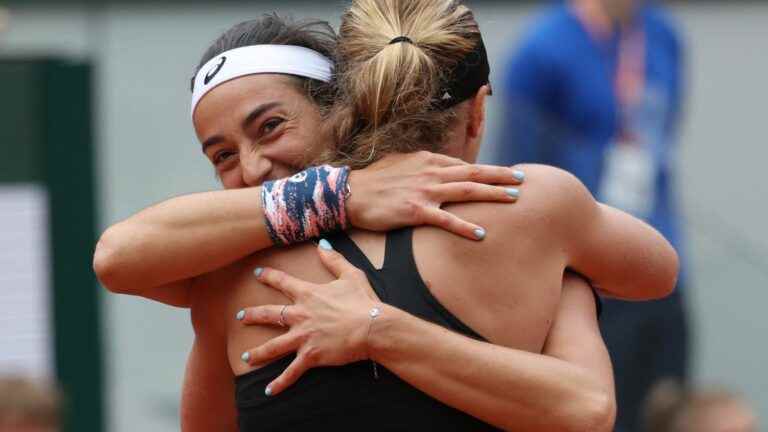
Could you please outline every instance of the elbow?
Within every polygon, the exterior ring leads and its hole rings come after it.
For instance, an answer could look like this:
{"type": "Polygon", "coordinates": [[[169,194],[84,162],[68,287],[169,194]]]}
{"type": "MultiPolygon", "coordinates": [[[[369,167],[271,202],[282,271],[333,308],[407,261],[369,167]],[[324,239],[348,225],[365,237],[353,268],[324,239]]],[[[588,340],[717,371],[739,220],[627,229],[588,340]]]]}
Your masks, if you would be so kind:
{"type": "Polygon", "coordinates": [[[107,229],[100,237],[95,248],[93,260],[93,269],[95,274],[101,285],[111,292],[119,294],[129,294],[131,293],[126,284],[122,283],[123,279],[121,272],[122,267],[120,257],[120,235],[118,230],[114,226],[107,229]]]}
{"type": "Polygon", "coordinates": [[[667,280],[666,291],[663,296],[665,297],[671,294],[674,290],[677,284],[679,275],[680,265],[680,259],[677,253],[673,247],[672,249],[667,263],[668,271],[667,269],[668,275],[667,280]]]}
{"type": "Polygon", "coordinates": [[[592,406],[589,412],[588,424],[589,428],[582,429],[596,432],[609,432],[613,431],[617,410],[617,406],[615,398],[611,392],[601,391],[593,396],[592,406]]]}
{"type": "Polygon", "coordinates": [[[563,430],[570,432],[612,432],[616,415],[616,402],[611,392],[603,390],[595,390],[590,392],[584,392],[579,398],[572,410],[571,414],[565,417],[570,419],[568,424],[563,430]]]}
{"type": "Polygon", "coordinates": [[[672,248],[672,252],[670,253],[669,264],[670,282],[669,289],[666,295],[670,295],[677,285],[677,279],[680,274],[680,257],[675,249],[676,248],[672,248]]]}
{"type": "Polygon", "coordinates": [[[667,243],[663,251],[659,253],[659,262],[656,268],[658,269],[656,276],[654,295],[652,299],[660,299],[668,296],[672,294],[677,284],[680,265],[680,260],[676,251],[671,244],[667,243]]]}

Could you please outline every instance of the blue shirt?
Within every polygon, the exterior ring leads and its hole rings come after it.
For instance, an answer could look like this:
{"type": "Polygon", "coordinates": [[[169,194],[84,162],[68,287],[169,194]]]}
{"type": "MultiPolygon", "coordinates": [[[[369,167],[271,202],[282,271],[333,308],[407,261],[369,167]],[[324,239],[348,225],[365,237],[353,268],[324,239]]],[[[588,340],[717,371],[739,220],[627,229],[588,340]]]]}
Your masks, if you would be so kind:
{"type": "MultiPolygon", "coordinates": [[[[618,58],[620,36],[618,32],[601,40],[594,38],[566,4],[562,4],[545,11],[523,38],[522,43],[508,65],[502,81],[504,116],[504,127],[496,162],[505,165],[526,162],[542,163],[559,167],[573,173],[597,196],[605,170],[606,152],[618,135],[623,119],[614,84],[618,58]]],[[[682,98],[682,54],[679,40],[670,21],[655,6],[645,5],[637,12],[636,25],[642,26],[645,37],[645,80],[643,103],[634,123],[648,139],[655,174],[653,206],[644,218],[668,239],[683,258],[678,199],[674,194],[675,145],[682,98]]]]}

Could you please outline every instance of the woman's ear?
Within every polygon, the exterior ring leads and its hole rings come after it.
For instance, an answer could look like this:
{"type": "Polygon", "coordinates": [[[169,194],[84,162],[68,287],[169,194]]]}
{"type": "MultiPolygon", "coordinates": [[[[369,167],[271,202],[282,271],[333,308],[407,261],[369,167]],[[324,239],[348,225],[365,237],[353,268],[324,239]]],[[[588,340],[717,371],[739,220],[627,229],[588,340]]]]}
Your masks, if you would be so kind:
{"type": "Polygon", "coordinates": [[[474,98],[470,99],[468,110],[468,120],[466,130],[466,141],[464,146],[462,159],[473,164],[477,158],[479,152],[483,137],[485,122],[485,105],[486,97],[490,92],[490,86],[484,85],[478,91],[474,98]]]}
{"type": "Polygon", "coordinates": [[[470,107],[469,118],[467,129],[467,137],[470,139],[481,139],[484,131],[485,121],[485,108],[486,98],[490,92],[490,85],[483,85],[478,91],[476,95],[472,100],[470,107]]]}

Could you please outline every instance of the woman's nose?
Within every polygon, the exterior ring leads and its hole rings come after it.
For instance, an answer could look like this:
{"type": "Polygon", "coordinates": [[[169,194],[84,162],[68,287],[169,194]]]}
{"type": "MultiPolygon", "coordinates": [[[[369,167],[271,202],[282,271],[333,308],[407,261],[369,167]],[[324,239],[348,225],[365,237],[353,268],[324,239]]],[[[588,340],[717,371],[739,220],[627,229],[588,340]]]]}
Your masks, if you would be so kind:
{"type": "Polygon", "coordinates": [[[241,154],[240,159],[241,169],[243,181],[247,186],[259,186],[265,181],[272,168],[272,164],[270,160],[262,155],[258,150],[254,152],[248,152],[245,154],[241,154]]]}

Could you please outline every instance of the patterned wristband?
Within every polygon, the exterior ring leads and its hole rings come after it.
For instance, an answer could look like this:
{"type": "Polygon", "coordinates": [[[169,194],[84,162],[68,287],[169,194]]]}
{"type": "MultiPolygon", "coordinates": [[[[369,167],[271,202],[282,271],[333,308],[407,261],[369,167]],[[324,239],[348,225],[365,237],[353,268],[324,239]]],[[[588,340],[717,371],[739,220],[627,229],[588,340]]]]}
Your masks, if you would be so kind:
{"type": "Polygon", "coordinates": [[[349,196],[348,178],[350,171],[349,167],[333,167],[328,164],[300,172],[289,178],[267,182],[262,185],[262,202],[268,231],[274,245],[288,245],[302,242],[314,237],[347,228],[346,202],[349,196]]]}

